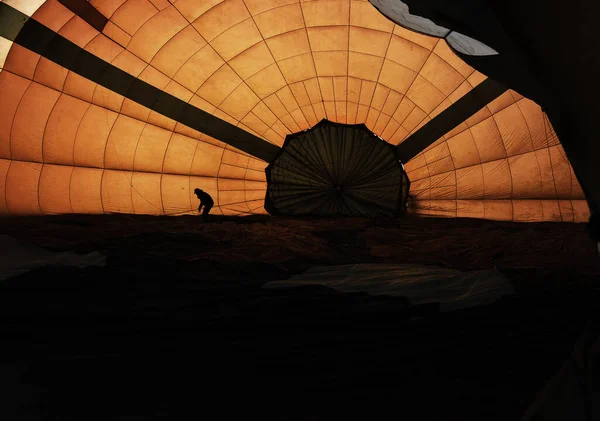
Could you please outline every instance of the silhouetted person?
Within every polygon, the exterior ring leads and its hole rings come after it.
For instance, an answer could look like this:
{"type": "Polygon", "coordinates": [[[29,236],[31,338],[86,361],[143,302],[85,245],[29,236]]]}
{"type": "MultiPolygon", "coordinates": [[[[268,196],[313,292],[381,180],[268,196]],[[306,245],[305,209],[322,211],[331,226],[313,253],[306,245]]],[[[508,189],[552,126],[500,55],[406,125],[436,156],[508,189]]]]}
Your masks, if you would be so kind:
{"type": "Polygon", "coordinates": [[[199,212],[202,212],[202,216],[204,221],[208,220],[208,215],[210,211],[214,204],[212,197],[206,192],[198,188],[194,189],[194,193],[200,201],[198,209],[199,212]],[[203,206],[204,210],[202,211],[203,206]]]}

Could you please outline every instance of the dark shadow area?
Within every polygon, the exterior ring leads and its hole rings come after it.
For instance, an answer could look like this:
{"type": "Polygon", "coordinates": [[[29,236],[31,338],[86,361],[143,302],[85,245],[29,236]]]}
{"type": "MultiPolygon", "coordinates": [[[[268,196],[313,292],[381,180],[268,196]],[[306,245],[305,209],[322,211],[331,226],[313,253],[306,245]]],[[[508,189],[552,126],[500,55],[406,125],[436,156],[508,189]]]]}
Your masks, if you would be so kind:
{"type": "Polygon", "coordinates": [[[517,420],[567,358],[579,336],[600,307],[598,287],[599,262],[584,224],[520,224],[485,221],[406,218],[399,220],[348,220],[214,217],[205,225],[193,217],[162,217],[115,215],[89,216],[78,215],[1,219],[1,233],[54,250],[100,251],[107,256],[106,266],[81,268],[46,266],[0,282],[0,320],[2,343],[2,416],[14,420],[137,420],[206,418],[210,419],[255,418],[281,420],[393,419],[436,420],[517,420]],[[436,303],[414,306],[405,298],[340,292],[317,286],[272,290],[260,288],[266,281],[286,278],[313,266],[368,262],[403,262],[443,265],[464,269],[499,266],[518,292],[491,304],[441,314],[436,303]]]}

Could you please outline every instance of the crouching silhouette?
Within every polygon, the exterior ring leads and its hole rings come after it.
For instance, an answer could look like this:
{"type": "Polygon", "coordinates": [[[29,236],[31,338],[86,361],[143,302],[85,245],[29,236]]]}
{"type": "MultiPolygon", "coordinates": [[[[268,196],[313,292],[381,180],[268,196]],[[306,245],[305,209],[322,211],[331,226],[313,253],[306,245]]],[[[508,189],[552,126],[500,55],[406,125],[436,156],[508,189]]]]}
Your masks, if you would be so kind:
{"type": "Polygon", "coordinates": [[[200,203],[198,208],[198,212],[201,212],[204,221],[208,220],[208,216],[210,211],[214,204],[212,197],[206,192],[198,188],[195,188],[194,193],[200,201],[200,203]]]}

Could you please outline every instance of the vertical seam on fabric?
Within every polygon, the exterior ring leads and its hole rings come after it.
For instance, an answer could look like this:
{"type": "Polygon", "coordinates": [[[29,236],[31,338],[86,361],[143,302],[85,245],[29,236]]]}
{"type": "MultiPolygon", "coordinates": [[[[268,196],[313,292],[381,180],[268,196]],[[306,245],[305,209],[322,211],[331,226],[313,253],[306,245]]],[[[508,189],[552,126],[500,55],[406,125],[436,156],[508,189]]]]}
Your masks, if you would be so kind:
{"type": "Polygon", "coordinates": [[[74,171],[76,167],[72,166],[71,168],[71,172],[69,178],[69,206],[71,213],[75,213],[74,212],[72,204],[72,194],[71,190],[72,186],[72,179],[74,171]]]}
{"type": "Polygon", "coordinates": [[[77,127],[73,141],[72,152],[72,157],[71,155],[73,166],[75,166],[75,149],[78,137],[78,135],[81,125],[85,118],[92,105],[95,105],[92,103],[88,103],[88,106],[82,116],[78,123],[77,127]]]}
{"type": "Polygon", "coordinates": [[[19,100],[12,119],[11,118],[11,122],[9,130],[9,155],[10,159],[13,159],[13,147],[12,149],[13,138],[12,131],[13,133],[14,123],[15,119],[19,111],[23,99],[28,92],[34,82],[31,79],[23,78],[30,81],[27,87],[24,91],[23,94],[19,100]]]}
{"type": "MultiPolygon", "coordinates": [[[[383,114],[383,110],[391,92],[392,92],[392,89],[388,87],[385,87],[388,89],[388,93],[387,93],[384,101],[383,102],[381,109],[381,111],[379,111],[379,115],[378,115],[374,125],[373,126],[373,131],[375,134],[375,129],[380,119],[382,114],[384,115],[387,116],[387,114],[383,114]]],[[[382,134],[385,130],[385,126],[383,131],[379,132],[382,134]]],[[[388,123],[389,125],[389,120],[387,124],[386,122],[386,128],[388,123]]]]}
{"type": "Polygon", "coordinates": [[[10,172],[12,165],[13,162],[11,158],[11,160],[9,160],[9,164],[6,173],[4,183],[4,198],[7,210],[10,215],[11,211],[10,213],[10,207],[9,207],[7,194],[8,188],[8,176],[10,172]]]}
{"type": "Polygon", "coordinates": [[[58,96],[51,109],[47,119],[44,126],[43,133],[42,131],[41,147],[42,163],[45,163],[44,148],[44,143],[48,124],[56,107],[56,106],[60,100],[63,94],[62,91],[57,91],[59,95],[58,96]]]}
{"type": "MultiPolygon", "coordinates": [[[[315,116],[315,124],[318,123],[317,118],[316,112],[314,106],[310,98],[310,96],[306,87],[306,85],[305,81],[301,81],[302,85],[309,101],[309,104],[315,116]]],[[[317,83],[318,85],[318,82],[317,83]]]]}
{"type": "MultiPolygon", "coordinates": [[[[393,35],[393,30],[389,34],[389,38],[387,43],[386,50],[383,57],[382,58],[382,63],[378,72],[377,78],[375,82],[375,87],[373,93],[369,102],[369,111],[372,109],[372,104],[376,89],[377,90],[377,85],[385,86],[386,88],[388,87],[384,85],[379,82],[383,67],[384,67],[386,59],[389,49],[393,35]]],[[[367,116],[368,120],[368,116],[369,112],[368,111],[367,116]]]]}
{"type": "MultiPolygon", "coordinates": [[[[319,88],[319,92],[321,99],[321,105],[325,114],[326,119],[328,119],[327,110],[324,104],[324,99],[323,97],[321,85],[317,71],[314,56],[314,51],[313,51],[308,32],[308,27],[307,27],[304,13],[301,1],[298,1],[303,22],[304,26],[304,30],[309,48],[316,80],[319,88]]],[[[312,100],[311,103],[312,105],[312,100]]]]}
{"type": "MultiPolygon", "coordinates": [[[[523,112],[519,105],[522,100],[516,101],[515,99],[515,104],[521,115],[524,121],[528,131],[531,143],[532,148],[532,152],[535,158],[538,167],[538,171],[540,178],[540,203],[542,210],[542,220],[543,218],[543,211],[544,213],[542,200],[543,192],[543,179],[538,157],[537,156],[532,134],[531,129],[523,112]]],[[[514,96],[510,90],[511,95],[514,100],[514,96]]]]}
{"type": "Polygon", "coordinates": [[[105,214],[106,212],[104,204],[103,189],[104,176],[106,171],[106,169],[102,169],[101,181],[100,186],[100,200],[102,209],[102,213],[105,214]]]}
{"type": "Polygon", "coordinates": [[[349,67],[350,45],[350,31],[352,26],[351,22],[352,0],[349,0],[348,3],[349,7],[348,12],[348,29],[347,50],[346,55],[347,53],[346,68],[346,77],[345,75],[346,81],[346,111],[345,124],[349,124],[348,121],[348,111],[349,97],[348,99],[349,91],[349,67]]]}
{"type": "Polygon", "coordinates": [[[556,184],[556,179],[552,161],[552,157],[550,151],[549,138],[547,123],[547,117],[545,113],[543,113],[543,120],[545,133],[546,149],[550,163],[551,170],[552,172],[552,176],[555,193],[556,200],[559,211],[561,217],[561,221],[564,220],[559,200],[558,191],[556,184]]]}
{"type": "Polygon", "coordinates": [[[40,188],[42,172],[44,171],[45,166],[42,162],[40,172],[38,176],[37,191],[37,198],[39,213],[42,214],[43,214],[40,198],[40,188]]]}
{"type": "Polygon", "coordinates": [[[503,138],[498,125],[495,119],[495,114],[492,114],[491,116],[502,141],[502,143],[505,153],[506,157],[506,161],[509,172],[511,183],[511,189],[510,198],[512,213],[512,221],[514,222],[515,217],[514,212],[514,203],[513,194],[514,188],[513,184],[512,171],[510,166],[509,155],[504,142],[504,138],[503,138]]]}

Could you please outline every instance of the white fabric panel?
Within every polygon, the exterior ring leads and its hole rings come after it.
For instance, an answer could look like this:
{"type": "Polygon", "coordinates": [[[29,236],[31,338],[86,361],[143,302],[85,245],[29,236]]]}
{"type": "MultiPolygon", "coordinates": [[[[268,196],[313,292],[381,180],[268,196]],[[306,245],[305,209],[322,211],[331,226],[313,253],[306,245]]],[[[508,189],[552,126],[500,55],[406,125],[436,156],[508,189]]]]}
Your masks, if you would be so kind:
{"type": "Polygon", "coordinates": [[[31,17],[37,10],[46,0],[3,0],[3,2],[31,17]]]}
{"type": "Polygon", "coordinates": [[[7,39],[0,37],[0,70],[4,68],[4,63],[5,65],[6,58],[13,44],[13,42],[7,39]]]}

